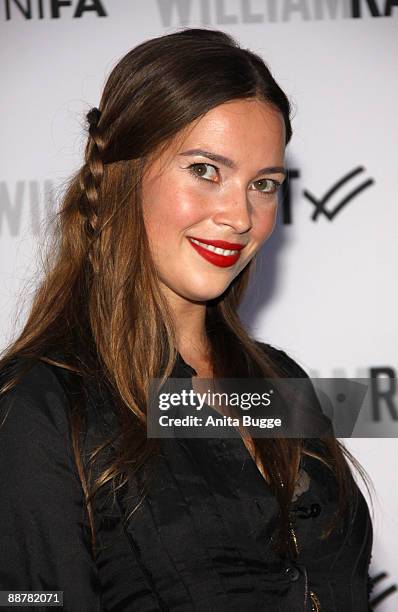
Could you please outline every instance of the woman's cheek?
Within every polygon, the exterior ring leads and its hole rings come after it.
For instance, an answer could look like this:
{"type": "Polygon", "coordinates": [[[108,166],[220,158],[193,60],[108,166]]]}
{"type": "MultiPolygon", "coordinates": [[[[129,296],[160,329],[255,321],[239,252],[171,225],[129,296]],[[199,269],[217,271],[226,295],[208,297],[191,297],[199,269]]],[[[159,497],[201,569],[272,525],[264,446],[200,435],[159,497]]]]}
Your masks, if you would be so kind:
{"type": "Polygon", "coordinates": [[[196,190],[190,188],[178,193],[178,206],[173,206],[173,210],[174,218],[178,224],[188,228],[192,225],[201,221],[210,214],[211,210],[209,199],[205,197],[196,190]]]}
{"type": "Polygon", "coordinates": [[[261,212],[257,214],[253,224],[252,231],[252,235],[254,239],[260,243],[264,242],[270,235],[273,231],[276,219],[277,206],[270,208],[266,212],[261,212]]]}

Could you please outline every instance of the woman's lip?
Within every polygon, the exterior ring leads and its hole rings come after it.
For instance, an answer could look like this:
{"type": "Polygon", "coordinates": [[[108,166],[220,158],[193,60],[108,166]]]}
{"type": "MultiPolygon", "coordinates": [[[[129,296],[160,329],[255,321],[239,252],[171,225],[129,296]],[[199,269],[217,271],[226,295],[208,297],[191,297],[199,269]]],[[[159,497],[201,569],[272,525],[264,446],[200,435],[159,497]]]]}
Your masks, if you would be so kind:
{"type": "Polygon", "coordinates": [[[194,236],[190,236],[187,238],[192,238],[201,242],[205,244],[214,246],[220,248],[230,250],[239,250],[243,249],[245,245],[240,243],[233,243],[221,240],[210,240],[201,238],[194,236]]]}
{"type": "Polygon", "coordinates": [[[239,260],[241,253],[237,252],[236,254],[227,256],[218,254],[203,247],[195,243],[188,239],[189,242],[196,251],[205,259],[214,265],[224,268],[225,267],[229,267],[235,264],[239,260]]]}

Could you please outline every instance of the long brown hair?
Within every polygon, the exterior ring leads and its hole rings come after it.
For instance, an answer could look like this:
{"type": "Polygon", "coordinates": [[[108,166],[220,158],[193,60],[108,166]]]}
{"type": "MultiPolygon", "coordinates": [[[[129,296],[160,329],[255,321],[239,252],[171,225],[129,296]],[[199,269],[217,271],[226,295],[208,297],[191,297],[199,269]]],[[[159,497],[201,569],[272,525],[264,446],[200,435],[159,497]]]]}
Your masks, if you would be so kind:
{"type": "MultiPolygon", "coordinates": [[[[234,99],[257,98],[270,104],[282,114],[286,129],[286,145],[291,138],[290,103],[262,59],[254,53],[239,46],[231,36],[223,32],[209,29],[183,29],[177,32],[143,42],[121,58],[108,77],[99,106],[88,113],[88,134],[84,163],[67,183],[56,218],[54,241],[48,253],[43,280],[37,291],[25,326],[17,339],[4,353],[0,363],[2,369],[16,356],[30,365],[41,360],[71,371],[82,381],[90,379],[107,388],[122,425],[118,437],[118,453],[106,467],[92,479],[95,463],[107,445],[107,441],[93,451],[87,463],[82,455],[82,433],[86,409],[84,401],[77,402],[71,414],[71,434],[76,463],[82,484],[95,553],[95,529],[92,502],[95,495],[106,483],[111,484],[114,492],[139,470],[158,449],[158,441],[146,438],[146,409],[151,378],[170,377],[177,357],[176,338],[172,317],[159,286],[145,231],[140,203],[140,187],[144,169],[151,158],[163,151],[180,131],[218,105],[234,99]],[[54,353],[62,351],[62,361],[54,359],[54,353]]],[[[251,261],[221,296],[207,304],[206,325],[210,343],[215,377],[287,376],[249,335],[240,321],[237,311],[247,286],[252,266],[251,261]]],[[[261,459],[280,506],[280,551],[286,550],[290,505],[302,453],[310,453],[301,439],[255,439],[256,451],[261,459]]],[[[338,512],[329,530],[345,510],[351,478],[346,456],[361,469],[343,445],[334,438],[325,438],[321,441],[322,453],[314,453],[334,472],[339,488],[338,512]]],[[[15,384],[18,379],[17,374],[2,387],[3,394],[15,384]]]]}

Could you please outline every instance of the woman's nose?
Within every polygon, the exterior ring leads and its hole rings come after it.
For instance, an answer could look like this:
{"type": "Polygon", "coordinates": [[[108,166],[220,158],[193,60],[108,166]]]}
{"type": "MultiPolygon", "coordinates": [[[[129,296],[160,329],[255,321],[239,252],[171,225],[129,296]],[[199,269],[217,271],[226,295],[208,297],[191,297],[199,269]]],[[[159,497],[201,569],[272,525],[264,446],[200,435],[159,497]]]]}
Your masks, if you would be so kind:
{"type": "Polygon", "coordinates": [[[233,228],[233,230],[239,233],[243,233],[248,231],[252,228],[251,207],[246,193],[237,195],[224,197],[216,206],[216,210],[212,217],[214,222],[221,225],[228,225],[233,228]]]}

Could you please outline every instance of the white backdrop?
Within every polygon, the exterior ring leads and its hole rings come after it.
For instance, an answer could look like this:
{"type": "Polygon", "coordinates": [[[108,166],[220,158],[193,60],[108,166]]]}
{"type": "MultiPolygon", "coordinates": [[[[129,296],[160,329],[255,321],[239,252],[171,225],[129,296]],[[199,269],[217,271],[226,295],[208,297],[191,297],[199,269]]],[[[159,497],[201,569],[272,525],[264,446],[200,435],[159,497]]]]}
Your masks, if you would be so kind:
{"type": "MultiPolygon", "coordinates": [[[[286,350],[314,376],[369,377],[371,368],[388,368],[396,380],[398,366],[396,296],[393,268],[398,248],[398,219],[396,149],[398,130],[397,108],[398,2],[379,0],[145,0],[71,0],[63,4],[42,0],[5,0],[0,3],[0,47],[2,55],[0,217],[0,350],[15,335],[24,319],[15,320],[16,307],[33,292],[39,245],[44,241],[43,222],[52,209],[63,182],[80,164],[83,156],[85,113],[98,102],[106,77],[119,58],[142,40],[167,33],[182,26],[218,28],[232,33],[240,43],[261,54],[294,104],[293,139],[287,150],[287,165],[291,172],[289,197],[281,208],[278,223],[259,260],[255,280],[241,313],[254,335],[286,350]],[[288,199],[290,204],[291,223],[287,222],[288,199]],[[312,219],[318,201],[320,210],[316,219],[312,219]],[[352,173],[343,185],[335,185],[352,173]],[[340,206],[351,193],[348,203],[340,206]]],[[[379,582],[374,592],[379,593],[398,582],[398,497],[393,480],[398,463],[395,439],[365,438],[345,441],[370,474],[376,488],[374,529],[375,537],[371,574],[387,571],[388,576],[379,582]]],[[[398,432],[398,423],[385,404],[382,411],[382,427],[398,432]]],[[[398,595],[392,592],[376,609],[391,612],[398,608],[398,595]]],[[[398,413],[398,391],[392,399],[398,413]]]]}

